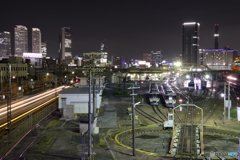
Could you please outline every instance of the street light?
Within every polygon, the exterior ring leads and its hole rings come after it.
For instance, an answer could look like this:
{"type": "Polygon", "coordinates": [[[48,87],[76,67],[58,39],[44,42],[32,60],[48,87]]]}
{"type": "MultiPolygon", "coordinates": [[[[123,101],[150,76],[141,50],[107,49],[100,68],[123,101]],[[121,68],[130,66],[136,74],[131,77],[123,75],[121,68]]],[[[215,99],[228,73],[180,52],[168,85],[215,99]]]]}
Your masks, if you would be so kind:
{"type": "Polygon", "coordinates": [[[224,93],[221,93],[221,97],[223,98],[224,97],[224,93]]]}
{"type": "Polygon", "coordinates": [[[132,140],[133,150],[133,156],[135,156],[135,109],[136,105],[139,105],[140,103],[141,102],[136,102],[138,103],[133,104],[132,117],[132,135],[133,135],[132,139],[133,141],[132,140]]]}
{"type": "Polygon", "coordinates": [[[208,79],[211,77],[208,75],[206,75],[205,78],[208,79]]]}

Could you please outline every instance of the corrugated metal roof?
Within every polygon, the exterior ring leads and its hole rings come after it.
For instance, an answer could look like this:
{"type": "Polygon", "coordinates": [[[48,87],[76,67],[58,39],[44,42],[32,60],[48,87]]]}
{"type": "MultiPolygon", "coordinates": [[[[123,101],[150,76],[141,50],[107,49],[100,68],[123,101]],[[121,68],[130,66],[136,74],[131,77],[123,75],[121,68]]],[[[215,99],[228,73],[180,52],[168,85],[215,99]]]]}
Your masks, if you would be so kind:
{"type": "MultiPolygon", "coordinates": [[[[82,87],[78,88],[70,88],[64,89],[58,94],[89,94],[89,87],[82,87]]],[[[95,93],[99,93],[99,87],[95,87],[95,93]]],[[[92,90],[91,88],[91,94],[92,92],[93,88],[92,90]]]]}

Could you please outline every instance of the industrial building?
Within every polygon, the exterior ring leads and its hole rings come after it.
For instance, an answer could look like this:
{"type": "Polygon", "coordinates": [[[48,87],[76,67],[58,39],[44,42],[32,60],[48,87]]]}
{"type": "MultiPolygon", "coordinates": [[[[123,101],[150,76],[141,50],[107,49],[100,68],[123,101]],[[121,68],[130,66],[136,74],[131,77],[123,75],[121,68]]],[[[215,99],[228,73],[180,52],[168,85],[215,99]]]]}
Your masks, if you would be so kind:
{"type": "Polygon", "coordinates": [[[182,62],[185,63],[191,63],[200,64],[199,46],[199,39],[200,41],[199,35],[200,27],[200,23],[194,22],[187,22],[189,23],[184,23],[182,24],[183,28],[182,33],[182,62]]]}
{"type": "MultiPolygon", "coordinates": [[[[81,114],[86,114],[88,113],[89,95],[89,87],[82,87],[78,88],[73,88],[63,89],[59,94],[59,109],[63,111],[63,118],[66,119],[76,119],[76,118],[81,116],[81,114]]],[[[102,89],[98,87],[95,87],[95,112],[96,114],[96,110],[100,108],[101,101],[102,89]]],[[[91,100],[91,113],[93,113],[93,97],[91,100]]],[[[93,89],[91,89],[91,94],[93,94],[93,89]]]]}
{"type": "Polygon", "coordinates": [[[24,52],[25,53],[28,52],[28,30],[26,26],[18,25],[16,25],[14,29],[14,34],[15,50],[15,56],[19,56],[22,57],[24,52]]]}
{"type": "Polygon", "coordinates": [[[70,27],[64,27],[60,29],[59,40],[59,58],[64,60],[67,59],[71,59],[72,57],[72,31],[70,27]]]}
{"type": "Polygon", "coordinates": [[[11,36],[10,32],[4,31],[2,32],[0,32],[0,57],[7,57],[11,56],[11,36]]]}

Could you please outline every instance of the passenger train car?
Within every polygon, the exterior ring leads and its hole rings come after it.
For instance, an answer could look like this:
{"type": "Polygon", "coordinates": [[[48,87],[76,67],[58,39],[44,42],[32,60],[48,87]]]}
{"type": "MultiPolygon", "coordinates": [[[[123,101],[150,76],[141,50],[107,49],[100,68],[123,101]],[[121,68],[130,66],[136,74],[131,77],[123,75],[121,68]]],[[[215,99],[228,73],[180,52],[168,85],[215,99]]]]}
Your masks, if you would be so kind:
{"type": "Polygon", "coordinates": [[[167,84],[163,84],[161,87],[162,91],[162,96],[166,106],[167,107],[172,108],[170,107],[175,107],[176,101],[176,94],[167,84]]]}
{"type": "Polygon", "coordinates": [[[158,85],[154,83],[151,83],[149,86],[149,99],[150,105],[158,105],[160,100],[160,97],[158,85]]]}

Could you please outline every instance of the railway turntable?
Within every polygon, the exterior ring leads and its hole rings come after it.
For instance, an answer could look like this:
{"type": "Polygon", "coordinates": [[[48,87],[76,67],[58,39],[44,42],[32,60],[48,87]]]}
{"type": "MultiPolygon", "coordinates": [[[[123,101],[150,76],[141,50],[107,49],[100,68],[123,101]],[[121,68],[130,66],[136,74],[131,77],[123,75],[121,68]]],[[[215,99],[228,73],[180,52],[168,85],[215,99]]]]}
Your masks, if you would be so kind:
{"type": "Polygon", "coordinates": [[[203,155],[204,153],[203,140],[203,120],[201,117],[202,124],[200,124],[196,123],[196,116],[198,115],[202,117],[203,117],[203,113],[201,108],[200,108],[194,104],[181,104],[173,109],[173,132],[169,153],[176,156],[180,156],[180,160],[184,157],[191,157],[190,159],[192,159],[192,157],[197,157],[199,155],[203,155]],[[181,115],[182,119],[182,121],[180,118],[178,114],[176,109],[180,107],[184,107],[185,108],[181,115]],[[174,114],[178,115],[179,120],[181,120],[181,123],[175,123],[174,118],[174,114]],[[202,114],[198,114],[197,110],[200,110],[202,114]]]}
{"type": "Polygon", "coordinates": [[[189,156],[196,156],[201,154],[202,155],[204,154],[203,139],[203,133],[201,129],[202,128],[197,125],[179,125],[174,129],[171,143],[169,153],[174,155],[189,156]]]}

